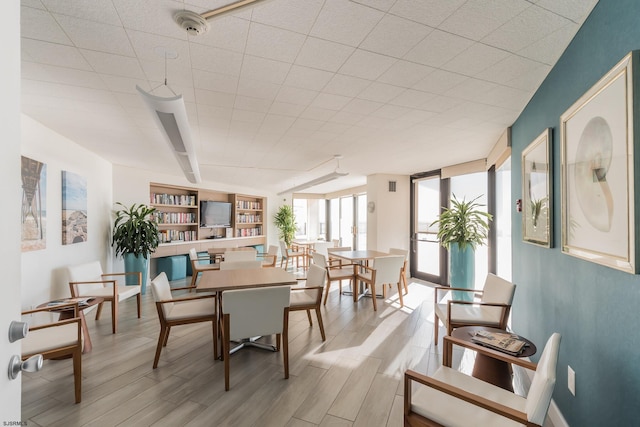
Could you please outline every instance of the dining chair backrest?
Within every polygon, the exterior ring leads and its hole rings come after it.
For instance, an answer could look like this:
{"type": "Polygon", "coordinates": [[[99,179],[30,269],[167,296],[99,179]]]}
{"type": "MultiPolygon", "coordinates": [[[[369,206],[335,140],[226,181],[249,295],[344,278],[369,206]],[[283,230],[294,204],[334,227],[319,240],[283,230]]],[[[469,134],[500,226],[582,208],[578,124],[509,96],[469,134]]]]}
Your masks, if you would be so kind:
{"type": "Polygon", "coordinates": [[[196,261],[198,260],[198,256],[197,252],[195,248],[190,248],[189,251],[189,257],[191,261],[196,261]]]}
{"type": "Polygon", "coordinates": [[[328,250],[329,248],[333,248],[333,243],[331,242],[317,241],[313,246],[314,253],[319,253],[323,255],[328,256],[328,250]]]}
{"type": "Polygon", "coordinates": [[[324,287],[326,280],[326,272],[327,274],[326,268],[319,266],[315,264],[311,264],[308,271],[307,278],[305,282],[305,287],[313,287],[317,286],[324,287]]]}
{"type": "Polygon", "coordinates": [[[533,423],[543,425],[551,400],[556,381],[556,372],[559,347],[561,337],[559,333],[555,333],[548,339],[537,365],[527,397],[525,408],[528,420],[533,423]]]}
{"type": "Polygon", "coordinates": [[[312,255],[313,264],[323,268],[326,268],[327,264],[325,255],[315,252],[312,255]]]}
{"type": "Polygon", "coordinates": [[[288,248],[285,241],[280,239],[279,244],[281,252],[283,258],[287,258],[288,256],[288,248]]]}
{"type": "Polygon", "coordinates": [[[257,255],[257,251],[254,249],[244,249],[240,250],[225,251],[224,256],[224,261],[228,261],[232,262],[237,261],[251,261],[256,260],[257,255]]]}
{"type": "Polygon", "coordinates": [[[486,277],[481,300],[482,302],[487,303],[504,304],[511,305],[514,295],[516,285],[511,282],[489,272],[486,277]]]}
{"type": "Polygon", "coordinates": [[[345,247],[336,247],[328,248],[327,250],[329,258],[332,258],[332,253],[338,251],[351,251],[352,249],[352,248],[348,246],[343,246],[345,247]]]}
{"type": "Polygon", "coordinates": [[[279,334],[283,332],[284,324],[284,309],[290,305],[290,286],[275,286],[246,289],[230,290],[222,293],[221,302],[221,310],[224,315],[229,314],[230,319],[229,326],[229,339],[234,341],[249,337],[279,334]]]}
{"type": "MultiPolygon", "coordinates": [[[[84,282],[99,281],[106,280],[102,278],[103,271],[101,265],[98,260],[67,267],[67,270],[70,282],[84,282]]],[[[92,284],[82,284],[80,292],[81,294],[91,294],[92,291],[103,289],[104,285],[101,283],[92,284]]]]}
{"type": "Polygon", "coordinates": [[[373,261],[372,268],[376,271],[375,282],[377,284],[382,284],[399,283],[401,270],[404,262],[404,257],[400,255],[389,255],[391,256],[376,257],[373,261]]]}
{"type": "Polygon", "coordinates": [[[408,254],[409,251],[404,249],[396,248],[390,248],[389,251],[390,254],[395,255],[403,255],[405,258],[406,261],[408,254]]]}
{"type": "MultiPolygon", "coordinates": [[[[161,301],[165,301],[173,299],[169,282],[165,272],[161,272],[159,275],[154,278],[151,282],[151,287],[153,296],[155,302],[161,301]]],[[[166,319],[168,313],[172,311],[173,303],[169,303],[165,304],[162,304],[163,313],[166,319]]]]}
{"type": "Polygon", "coordinates": [[[262,260],[251,260],[249,261],[224,261],[220,262],[220,270],[246,269],[253,269],[262,268],[262,260]]]}

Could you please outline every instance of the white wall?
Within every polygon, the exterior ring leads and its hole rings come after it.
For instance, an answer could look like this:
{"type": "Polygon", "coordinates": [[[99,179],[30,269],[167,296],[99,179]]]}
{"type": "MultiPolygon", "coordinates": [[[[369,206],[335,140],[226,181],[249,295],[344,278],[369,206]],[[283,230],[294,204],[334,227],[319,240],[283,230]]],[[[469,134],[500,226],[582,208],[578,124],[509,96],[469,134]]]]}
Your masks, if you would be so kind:
{"type": "Polygon", "coordinates": [[[22,253],[22,308],[26,309],[51,299],[70,296],[65,270],[65,266],[93,260],[99,260],[106,272],[111,259],[110,232],[112,213],[112,168],[110,163],[82,148],[72,141],[58,134],[27,116],[21,115],[22,138],[21,155],[46,163],[46,249],[22,253]],[[61,173],[64,170],[86,177],[87,189],[88,242],[62,246],[62,218],[61,173]]]}
{"type": "Polygon", "coordinates": [[[21,375],[14,381],[9,381],[6,371],[11,356],[20,354],[21,342],[9,343],[8,336],[8,327],[11,321],[20,319],[20,216],[21,194],[20,159],[20,2],[16,1],[3,2],[3,24],[0,30],[0,55],[2,59],[0,63],[0,118],[0,135],[2,135],[2,154],[0,158],[0,191],[3,196],[2,207],[0,211],[0,232],[2,236],[2,243],[0,247],[0,257],[2,264],[2,297],[0,301],[0,359],[3,373],[0,380],[0,406],[1,422],[21,421],[21,375]]]}
{"type": "Polygon", "coordinates": [[[367,212],[367,239],[368,249],[373,250],[385,251],[392,247],[404,249],[409,249],[410,219],[410,178],[405,175],[396,175],[376,174],[367,177],[367,201],[376,203],[374,213],[367,212]],[[396,181],[396,192],[388,192],[388,181],[396,181]]]}

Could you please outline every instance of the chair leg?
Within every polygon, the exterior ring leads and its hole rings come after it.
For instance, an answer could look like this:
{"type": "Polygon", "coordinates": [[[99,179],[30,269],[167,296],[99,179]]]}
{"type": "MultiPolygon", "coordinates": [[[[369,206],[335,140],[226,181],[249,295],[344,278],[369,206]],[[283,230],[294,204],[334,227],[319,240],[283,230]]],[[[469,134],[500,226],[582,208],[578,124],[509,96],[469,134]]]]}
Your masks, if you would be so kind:
{"type": "Polygon", "coordinates": [[[114,335],[117,331],[117,322],[118,302],[118,297],[116,296],[117,297],[113,300],[111,304],[112,308],[112,331],[114,335]]]}
{"type": "Polygon", "coordinates": [[[217,324],[217,320],[214,318],[212,321],[212,328],[213,342],[214,360],[218,360],[218,339],[217,324]]]}
{"type": "Polygon", "coordinates": [[[163,346],[166,346],[168,341],[169,336],[171,328],[171,326],[167,326],[166,329],[166,331],[163,342],[163,346]]]}
{"type": "Polygon", "coordinates": [[[323,304],[326,305],[328,296],[330,289],[330,285],[331,283],[328,279],[326,286],[325,294],[324,296],[324,300],[323,304]]]}
{"type": "MultiPolygon", "coordinates": [[[[375,288],[375,284],[373,283],[372,283],[368,286],[370,287],[371,297],[373,303],[373,307],[374,311],[377,311],[377,301],[375,288]]],[[[384,289],[384,284],[383,287],[384,289]]]]}
{"type": "Polygon", "coordinates": [[[102,310],[103,306],[103,303],[99,303],[96,312],[95,320],[99,320],[102,310]]]}
{"type": "Polygon", "coordinates": [[[141,318],[141,295],[140,293],[136,295],[137,299],[137,312],[138,318],[141,318]]]}
{"type": "Polygon", "coordinates": [[[73,368],[74,382],[75,402],[76,404],[81,402],[81,393],[82,371],[82,350],[80,345],[73,353],[73,368]]]}
{"type": "MultiPolygon", "coordinates": [[[[288,325],[289,309],[285,308],[283,323],[282,344],[283,354],[284,376],[285,380],[289,378],[289,369],[288,346],[288,325]]],[[[279,339],[278,342],[279,345],[279,339]]]]}
{"type": "Polygon", "coordinates": [[[161,330],[159,335],[158,340],[155,356],[153,365],[153,369],[156,369],[158,364],[160,355],[161,353],[162,347],[166,345],[167,329],[166,327],[162,326],[161,325],[161,330]]]}
{"type": "Polygon", "coordinates": [[[229,314],[225,314],[222,321],[223,328],[222,329],[222,337],[223,349],[224,365],[225,391],[229,390],[230,375],[229,372],[230,368],[229,364],[230,354],[230,345],[229,332],[230,334],[229,325],[229,314]]]}
{"type": "Polygon", "coordinates": [[[193,270],[191,279],[190,286],[191,288],[195,288],[197,280],[198,274],[199,274],[197,271],[193,270]]]}
{"type": "Polygon", "coordinates": [[[313,326],[311,316],[310,311],[308,308],[306,311],[309,322],[311,327],[313,326]]]}
{"type": "Polygon", "coordinates": [[[400,306],[402,307],[404,306],[403,299],[403,289],[401,281],[400,280],[397,284],[399,298],[400,302],[400,306]]]}
{"type": "Polygon", "coordinates": [[[321,334],[322,339],[323,343],[326,339],[323,323],[321,314],[319,306],[318,308],[317,306],[315,310],[321,334]]]}
{"type": "Polygon", "coordinates": [[[434,345],[436,345],[436,347],[438,343],[439,323],[439,319],[437,315],[434,311],[434,345]]]}

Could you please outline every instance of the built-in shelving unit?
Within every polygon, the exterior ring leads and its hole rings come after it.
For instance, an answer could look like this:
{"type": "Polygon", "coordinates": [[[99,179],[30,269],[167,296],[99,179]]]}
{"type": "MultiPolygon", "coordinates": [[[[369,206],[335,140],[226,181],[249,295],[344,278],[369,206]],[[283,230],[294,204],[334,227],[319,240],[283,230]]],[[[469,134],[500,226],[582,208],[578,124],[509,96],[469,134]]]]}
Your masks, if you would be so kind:
{"type": "Polygon", "coordinates": [[[266,243],[265,229],[263,224],[266,201],[264,197],[226,193],[210,190],[177,186],[166,184],[150,183],[150,205],[157,209],[156,217],[159,225],[161,244],[152,257],[160,257],[179,254],[186,254],[191,247],[196,247],[199,251],[214,247],[254,246],[266,243]],[[232,206],[232,222],[230,228],[208,228],[200,226],[200,202],[205,200],[230,202],[232,206]]]}

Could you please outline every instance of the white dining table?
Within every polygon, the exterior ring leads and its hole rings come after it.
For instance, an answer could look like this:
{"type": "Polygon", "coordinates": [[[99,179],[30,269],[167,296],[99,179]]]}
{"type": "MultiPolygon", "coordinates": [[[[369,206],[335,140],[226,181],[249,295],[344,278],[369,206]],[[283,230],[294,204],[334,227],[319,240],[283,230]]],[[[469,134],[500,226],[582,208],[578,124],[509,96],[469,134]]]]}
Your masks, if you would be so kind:
{"type": "MultiPolygon", "coordinates": [[[[388,256],[391,254],[374,250],[343,250],[341,251],[329,251],[329,256],[350,261],[355,265],[368,265],[369,261],[378,257],[388,256]]],[[[354,303],[363,297],[368,295],[362,282],[353,287],[355,291],[353,294],[354,303]]],[[[348,291],[343,291],[343,294],[348,295],[352,293],[348,291]]],[[[354,270],[354,275],[357,276],[357,271],[354,270]]]]}

